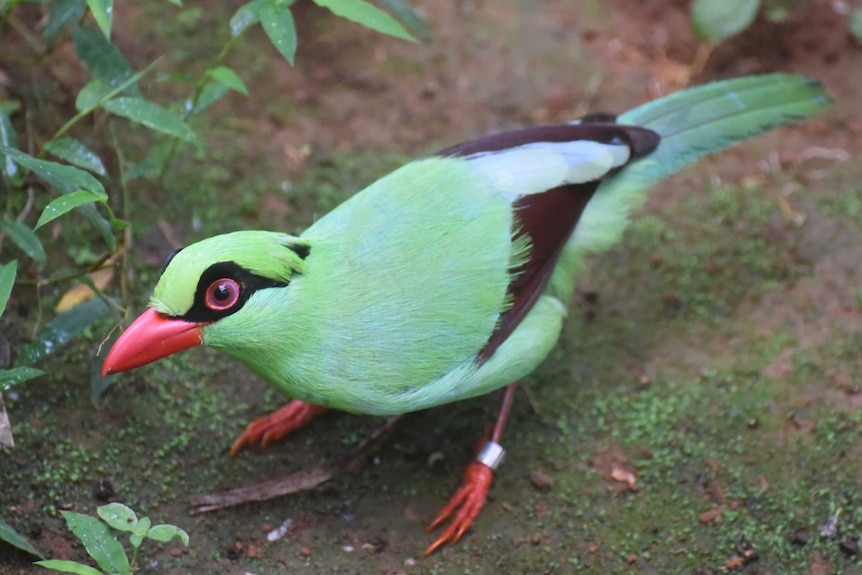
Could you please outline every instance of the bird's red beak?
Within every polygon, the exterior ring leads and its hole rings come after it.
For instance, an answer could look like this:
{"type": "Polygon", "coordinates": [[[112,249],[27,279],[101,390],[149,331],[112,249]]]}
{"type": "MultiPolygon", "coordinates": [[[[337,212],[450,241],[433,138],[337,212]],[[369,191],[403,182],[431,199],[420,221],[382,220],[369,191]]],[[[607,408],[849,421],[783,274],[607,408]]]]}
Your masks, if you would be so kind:
{"type": "Polygon", "coordinates": [[[138,367],[175,353],[202,344],[200,328],[206,324],[189,322],[163,315],[150,308],[140,315],[122,334],[108,353],[102,367],[102,377],[138,367]]]}

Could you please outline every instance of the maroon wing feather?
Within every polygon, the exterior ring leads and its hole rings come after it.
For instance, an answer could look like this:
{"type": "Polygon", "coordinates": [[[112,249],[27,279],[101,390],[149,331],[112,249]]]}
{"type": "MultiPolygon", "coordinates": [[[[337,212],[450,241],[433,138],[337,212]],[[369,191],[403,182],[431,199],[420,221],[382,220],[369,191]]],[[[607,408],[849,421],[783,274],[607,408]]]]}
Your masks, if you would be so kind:
{"type": "MultiPolygon", "coordinates": [[[[541,193],[526,196],[514,203],[516,236],[528,235],[531,247],[527,261],[514,271],[508,291],[513,302],[512,306],[501,314],[496,328],[478,355],[480,363],[489,358],[517,327],[544,291],[566,242],[574,230],[586,206],[601,181],[595,181],[560,186],[541,193]]],[[[659,145],[660,136],[649,129],[614,124],[612,116],[599,114],[586,117],[578,124],[547,125],[493,135],[457,145],[441,151],[436,155],[469,157],[478,154],[498,152],[536,142],[566,142],[578,140],[589,140],[605,144],[625,144],[629,146],[632,159],[648,154],[659,145]]]]}

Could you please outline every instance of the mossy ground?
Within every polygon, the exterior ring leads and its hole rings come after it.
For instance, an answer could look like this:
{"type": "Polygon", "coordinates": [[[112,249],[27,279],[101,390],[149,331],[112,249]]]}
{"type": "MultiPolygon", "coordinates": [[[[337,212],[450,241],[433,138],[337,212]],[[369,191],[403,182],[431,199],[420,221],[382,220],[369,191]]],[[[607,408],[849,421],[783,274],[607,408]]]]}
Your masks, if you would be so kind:
{"type": "MultiPolygon", "coordinates": [[[[2,517],[55,557],[84,558],[55,512],[62,507],[92,514],[99,502],[93,486],[108,479],[120,500],[156,520],[180,525],[192,537],[189,549],[144,547],[142,573],[715,573],[734,568],[746,573],[860,573],[859,556],[850,552],[855,537],[862,535],[860,420],[862,416],[862,295],[858,270],[862,220],[857,168],[849,164],[814,168],[802,161],[776,174],[760,169],[770,147],[797,155],[808,138],[828,147],[829,133],[795,130],[788,143],[771,136],[663,183],[618,247],[595,258],[576,298],[560,344],[520,391],[505,440],[508,451],[484,511],[464,541],[424,560],[420,555],[431,539],[421,529],[455,489],[482,428],[495,417],[495,396],[410,415],[402,421],[391,439],[360,469],[304,494],[189,518],[187,496],[259,482],[340,458],[380,425],[380,419],[330,414],[262,454],[252,448],[231,459],[226,449],[247,421],[275,408],[283,399],[243,368],[210,350],[196,349],[116,378],[115,385],[94,404],[89,389],[98,343],[113,326],[107,319],[44,363],[49,375],[6,397],[18,446],[0,456],[2,517]],[[285,538],[269,544],[262,529],[292,518],[293,526],[285,538]],[[840,508],[837,538],[820,538],[820,527],[840,508]],[[802,226],[789,217],[787,207],[807,217],[802,226]]],[[[581,104],[557,102],[574,94],[529,63],[544,59],[594,77],[603,63],[586,61],[583,48],[564,58],[551,33],[524,53],[506,45],[504,64],[537,82],[495,99],[511,84],[468,54],[472,46],[501,47],[492,32],[504,23],[512,38],[533,38],[559,17],[592,19],[579,25],[613,35],[620,18],[594,2],[579,9],[528,10],[516,1],[467,16],[426,7],[439,36],[453,42],[402,54],[385,40],[384,75],[343,71],[374,49],[330,61],[299,51],[300,79],[276,75],[265,42],[251,42],[238,57],[254,79],[273,75],[270,99],[264,86],[242,116],[227,114],[199,126],[209,145],[205,161],[182,156],[162,188],[139,181],[130,206],[137,239],[156,254],[167,249],[164,228],[186,241],[233,229],[255,227],[296,231],[405,159],[405,149],[419,152],[452,143],[451,133],[562,115],[581,104]],[[419,117],[384,134],[397,123],[389,113],[393,91],[409,110],[425,102],[446,121],[419,117]],[[334,101],[388,125],[377,134],[362,132],[365,123],[328,108],[334,101]],[[483,93],[469,97],[447,83],[462,73],[487,81],[483,93]],[[304,78],[325,96],[293,99],[304,78]],[[476,118],[484,94],[495,103],[476,118]],[[318,138],[305,130],[312,124],[327,132],[318,138]],[[458,112],[440,113],[448,99],[458,112]]],[[[196,67],[193,31],[216,12],[189,12],[174,25],[160,28],[158,41],[175,47],[174,59],[196,67]]],[[[312,45],[316,25],[301,31],[300,40],[328,54],[371,37],[347,27],[312,45]]],[[[133,306],[140,309],[157,276],[159,265],[134,255],[133,306]]],[[[36,572],[26,556],[3,549],[0,573],[36,572]]],[[[625,94],[599,90],[610,102],[643,100],[638,87],[625,94]]],[[[630,69],[633,80],[657,71],[630,69]]],[[[46,293],[46,310],[60,293],[46,293]]]]}

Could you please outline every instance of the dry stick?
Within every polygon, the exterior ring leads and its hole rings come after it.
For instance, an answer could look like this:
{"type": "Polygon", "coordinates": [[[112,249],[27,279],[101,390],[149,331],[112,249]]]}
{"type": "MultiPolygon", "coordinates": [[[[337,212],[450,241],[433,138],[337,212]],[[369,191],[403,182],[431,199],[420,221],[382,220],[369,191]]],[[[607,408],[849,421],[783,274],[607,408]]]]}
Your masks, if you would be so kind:
{"type": "Polygon", "coordinates": [[[286,477],[228,491],[208,494],[196,494],[189,497],[192,508],[188,511],[192,516],[246,503],[263,501],[290,494],[309,490],[339,474],[354,469],[366,457],[378,449],[389,436],[393,430],[396,422],[403,416],[397,415],[387,419],[384,425],[378,429],[352,452],[337,463],[298,472],[286,477]]]}

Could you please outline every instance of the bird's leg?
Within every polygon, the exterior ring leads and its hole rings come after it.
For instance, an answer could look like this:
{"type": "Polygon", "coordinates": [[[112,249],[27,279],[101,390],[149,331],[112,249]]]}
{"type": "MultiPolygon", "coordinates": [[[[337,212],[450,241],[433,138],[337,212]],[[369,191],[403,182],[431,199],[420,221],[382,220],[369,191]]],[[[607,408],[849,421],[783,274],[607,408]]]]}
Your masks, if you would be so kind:
{"type": "Polygon", "coordinates": [[[244,431],[233,443],[230,450],[231,456],[235,455],[245,446],[259,441],[261,450],[265,450],[269,443],[279,440],[300,428],[319,415],[325,412],[328,408],[311,404],[300,400],[292,400],[280,409],[268,415],[259,418],[249,423],[244,431]]]}
{"type": "Polygon", "coordinates": [[[451,523],[445,530],[425,551],[426,557],[445,544],[457,542],[471,526],[483,507],[493,479],[493,472],[502,461],[505,454],[500,442],[509,414],[518,382],[509,385],[505,390],[498,416],[490,440],[483,440],[477,452],[476,459],[467,467],[462,485],[456,493],[428,526],[426,531],[430,532],[440,525],[455,513],[451,523]]]}

